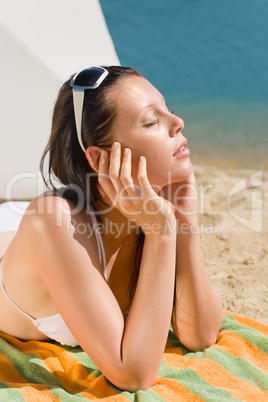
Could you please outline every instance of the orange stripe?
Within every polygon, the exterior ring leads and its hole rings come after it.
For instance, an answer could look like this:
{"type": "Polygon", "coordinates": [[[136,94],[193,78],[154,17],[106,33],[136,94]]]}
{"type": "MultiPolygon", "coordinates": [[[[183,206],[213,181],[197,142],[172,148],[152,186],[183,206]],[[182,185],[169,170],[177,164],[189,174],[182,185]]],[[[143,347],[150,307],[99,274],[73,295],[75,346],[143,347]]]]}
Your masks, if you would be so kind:
{"type": "Polygon", "coordinates": [[[84,366],[70,353],[61,347],[55,346],[59,349],[57,357],[44,358],[44,364],[50,369],[53,374],[68,392],[73,393],[81,393],[85,398],[95,400],[97,396],[103,399],[103,395],[108,396],[113,396],[118,395],[116,391],[108,385],[103,377],[97,377],[88,373],[84,366]]]}
{"type": "Polygon", "coordinates": [[[261,333],[266,336],[268,336],[268,325],[260,322],[254,319],[242,316],[242,315],[229,311],[225,310],[225,314],[230,315],[239,323],[245,326],[255,329],[261,333]]]}
{"type": "Polygon", "coordinates": [[[245,360],[251,363],[258,368],[265,374],[268,376],[268,358],[266,354],[249,342],[237,334],[232,332],[226,331],[219,332],[217,344],[213,347],[220,349],[232,356],[245,360]]]}
{"type": "Polygon", "coordinates": [[[88,392],[89,387],[96,388],[100,386],[94,384],[101,384],[100,392],[103,395],[115,395],[118,393],[108,386],[102,377],[97,377],[88,373],[84,366],[74,356],[64,349],[59,346],[47,343],[45,348],[42,343],[42,348],[35,349],[31,351],[41,358],[46,366],[62,385],[65,390],[73,394],[87,392],[90,398],[95,396],[88,392]]]}
{"type": "Polygon", "coordinates": [[[129,402],[129,399],[125,396],[121,394],[117,394],[112,388],[108,386],[104,378],[105,377],[98,377],[95,381],[91,383],[87,390],[81,393],[84,398],[89,399],[93,401],[97,401],[101,400],[105,401],[111,399],[108,397],[112,397],[112,401],[115,402],[129,402]]]}
{"type": "Polygon", "coordinates": [[[172,348],[172,344],[168,341],[166,343],[165,350],[171,348],[172,348]]]}
{"type": "MultiPolygon", "coordinates": [[[[22,342],[11,336],[1,335],[19,350],[25,353],[33,353],[41,358],[52,373],[61,383],[68,392],[75,393],[80,392],[85,399],[97,400],[105,395],[112,396],[114,401],[129,401],[125,396],[117,393],[107,385],[103,377],[96,377],[89,374],[78,360],[64,349],[56,345],[36,341],[22,342]]],[[[251,384],[236,377],[218,363],[210,359],[187,358],[179,348],[174,348],[168,343],[164,358],[168,366],[180,369],[190,367],[202,378],[207,381],[213,386],[225,389],[235,397],[246,399],[251,398],[264,401],[267,394],[251,384]]],[[[223,330],[219,335],[217,345],[212,347],[222,350],[230,355],[251,362],[268,376],[267,356],[257,348],[235,333],[223,330]]],[[[27,402],[35,402],[39,396],[45,401],[59,401],[44,385],[33,384],[33,386],[25,385],[25,380],[17,371],[10,360],[3,355],[2,361],[6,363],[8,372],[4,374],[9,375],[13,386],[21,386],[20,391],[25,398],[27,402]]],[[[180,400],[191,401],[204,401],[194,394],[176,380],[160,377],[151,389],[168,401],[176,401],[180,395],[180,400]]],[[[230,314],[240,323],[256,329],[261,332],[259,327],[266,328],[264,324],[253,325],[256,321],[242,317],[234,313],[230,314]]]]}
{"type": "Polygon", "coordinates": [[[26,401],[32,402],[36,402],[38,396],[42,393],[42,401],[53,401],[58,402],[59,400],[52,394],[50,392],[45,385],[33,384],[35,385],[30,386],[26,379],[20,375],[20,374],[15,368],[11,360],[7,358],[4,354],[0,353],[1,367],[0,380],[6,383],[11,388],[18,388],[20,392],[26,401]]]}
{"type": "MultiPolygon", "coordinates": [[[[89,374],[83,365],[71,354],[63,348],[48,342],[34,341],[23,342],[15,338],[3,333],[3,337],[18,350],[24,353],[32,353],[39,357],[43,361],[46,366],[62,385],[64,389],[70,393],[78,393],[87,392],[87,396],[95,398],[93,394],[92,396],[87,390],[94,387],[94,395],[96,386],[99,382],[99,377],[89,374]]],[[[100,393],[103,395],[117,395],[117,392],[110,387],[106,382],[101,380],[101,388],[100,393]]]]}
{"type": "Polygon", "coordinates": [[[14,383],[19,384],[17,383],[24,384],[28,382],[19,374],[19,373],[15,368],[11,360],[5,356],[5,355],[0,352],[1,369],[0,374],[0,381],[2,381],[8,383],[12,388],[12,383],[14,383]]]}
{"type": "Polygon", "coordinates": [[[194,394],[187,388],[177,380],[173,379],[169,379],[164,377],[160,377],[154,386],[149,389],[153,391],[163,398],[167,402],[173,402],[182,401],[187,402],[192,401],[199,402],[203,402],[204,400],[198,396],[194,394]]]}
{"type": "Polygon", "coordinates": [[[179,348],[172,347],[172,345],[171,344],[167,344],[165,349],[165,353],[174,353],[174,354],[182,356],[183,354],[182,350],[179,348]]]}
{"type": "Polygon", "coordinates": [[[180,370],[186,368],[191,368],[203,379],[210,383],[212,386],[224,389],[238,399],[247,400],[253,396],[255,400],[265,400],[268,394],[261,390],[257,387],[245,381],[238,378],[218,363],[208,358],[204,359],[198,359],[194,357],[188,358],[185,356],[177,356],[173,354],[169,354],[164,356],[167,366],[180,370]]]}
{"type": "Polygon", "coordinates": [[[46,366],[60,383],[66,391],[75,394],[85,390],[91,382],[97,378],[95,376],[88,373],[83,365],[75,358],[66,351],[61,349],[62,354],[58,352],[57,356],[49,357],[50,356],[45,357],[43,354],[36,350],[35,354],[41,358],[46,366]],[[65,357],[63,356],[65,353],[65,357]]]}
{"type": "Polygon", "coordinates": [[[24,387],[20,389],[20,391],[26,402],[37,402],[35,401],[49,402],[53,401],[54,402],[60,402],[60,400],[56,397],[44,386],[33,384],[34,385],[29,385],[24,387]]]}
{"type": "Polygon", "coordinates": [[[227,390],[228,392],[236,398],[243,400],[254,400],[252,399],[263,401],[267,398],[267,393],[259,389],[259,388],[248,382],[240,379],[226,369],[218,363],[210,359],[203,359],[203,366],[200,365],[200,360],[192,357],[191,362],[191,366],[196,373],[202,378],[208,382],[213,386],[227,390]]]}
{"type": "Polygon", "coordinates": [[[14,338],[10,339],[15,347],[22,352],[28,354],[32,353],[39,357],[43,361],[46,366],[62,385],[68,392],[75,393],[81,392],[87,388],[89,383],[96,378],[96,377],[89,374],[81,363],[64,349],[59,346],[46,342],[32,341],[22,342],[14,338]]]}

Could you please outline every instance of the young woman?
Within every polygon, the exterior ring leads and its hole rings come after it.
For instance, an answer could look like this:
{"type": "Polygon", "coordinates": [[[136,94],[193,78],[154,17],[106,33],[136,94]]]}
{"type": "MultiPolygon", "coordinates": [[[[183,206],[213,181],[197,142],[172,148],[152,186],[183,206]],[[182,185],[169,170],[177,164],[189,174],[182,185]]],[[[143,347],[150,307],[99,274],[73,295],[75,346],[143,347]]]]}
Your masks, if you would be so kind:
{"type": "Polygon", "coordinates": [[[30,203],[17,232],[1,233],[1,248],[0,331],[25,340],[54,340],[69,345],[80,345],[109,380],[119,388],[131,391],[149,388],[156,379],[171,322],[176,335],[186,348],[195,352],[215,344],[223,316],[221,301],[210,285],[204,266],[197,227],[195,183],[186,140],[182,133],[184,121],[169,111],[160,92],[134,69],[114,66],[88,68],[75,75],[62,86],[54,110],[51,136],[41,162],[43,168],[45,158],[49,152],[49,184],[56,178],[64,187],[38,197],[30,203]]]}

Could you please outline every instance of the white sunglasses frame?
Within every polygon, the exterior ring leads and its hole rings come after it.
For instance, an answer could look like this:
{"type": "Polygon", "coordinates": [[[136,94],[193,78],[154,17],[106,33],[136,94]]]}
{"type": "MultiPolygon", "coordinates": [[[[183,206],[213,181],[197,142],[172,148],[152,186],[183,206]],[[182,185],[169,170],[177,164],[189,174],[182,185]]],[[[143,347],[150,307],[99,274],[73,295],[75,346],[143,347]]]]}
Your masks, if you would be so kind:
{"type": "Polygon", "coordinates": [[[90,66],[92,67],[85,68],[79,71],[73,78],[70,84],[73,90],[73,100],[75,119],[77,134],[77,136],[80,146],[85,153],[86,150],[83,144],[82,137],[82,130],[81,132],[82,124],[83,107],[84,99],[84,93],[85,89],[97,89],[109,73],[104,67],[98,66],[90,66]],[[78,75],[85,70],[89,70],[92,68],[99,69],[103,71],[103,72],[95,83],[91,86],[85,86],[75,85],[74,83],[78,75]]]}

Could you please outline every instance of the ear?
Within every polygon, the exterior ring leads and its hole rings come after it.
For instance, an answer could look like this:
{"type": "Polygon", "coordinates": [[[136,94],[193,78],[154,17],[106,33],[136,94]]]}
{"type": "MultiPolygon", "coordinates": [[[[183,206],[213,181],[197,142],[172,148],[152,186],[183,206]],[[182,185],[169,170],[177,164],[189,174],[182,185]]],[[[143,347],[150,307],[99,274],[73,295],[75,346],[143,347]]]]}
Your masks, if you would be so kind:
{"type": "Polygon", "coordinates": [[[99,165],[100,157],[102,150],[102,148],[94,146],[87,147],[85,155],[91,167],[94,171],[99,172],[99,165]]]}

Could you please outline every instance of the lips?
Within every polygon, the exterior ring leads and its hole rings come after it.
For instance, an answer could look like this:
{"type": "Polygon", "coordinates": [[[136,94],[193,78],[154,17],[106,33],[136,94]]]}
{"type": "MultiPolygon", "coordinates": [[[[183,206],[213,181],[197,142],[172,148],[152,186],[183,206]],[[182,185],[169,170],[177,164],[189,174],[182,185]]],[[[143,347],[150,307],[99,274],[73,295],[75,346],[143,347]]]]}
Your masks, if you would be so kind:
{"type": "Polygon", "coordinates": [[[184,140],[173,156],[174,157],[178,157],[178,158],[182,157],[186,157],[186,156],[190,155],[190,151],[187,147],[186,149],[187,141],[188,140],[184,140]]]}

